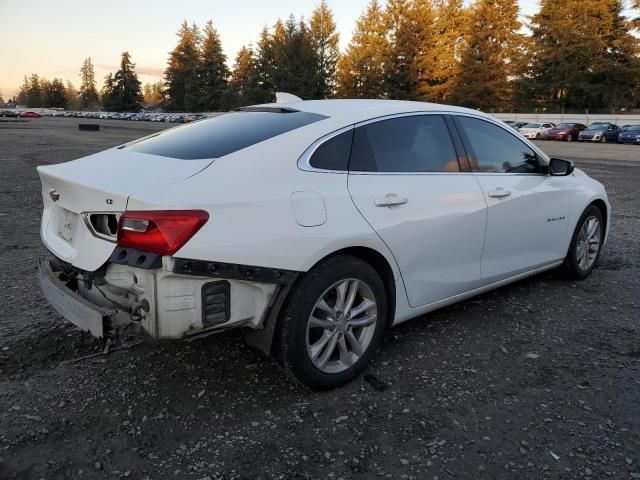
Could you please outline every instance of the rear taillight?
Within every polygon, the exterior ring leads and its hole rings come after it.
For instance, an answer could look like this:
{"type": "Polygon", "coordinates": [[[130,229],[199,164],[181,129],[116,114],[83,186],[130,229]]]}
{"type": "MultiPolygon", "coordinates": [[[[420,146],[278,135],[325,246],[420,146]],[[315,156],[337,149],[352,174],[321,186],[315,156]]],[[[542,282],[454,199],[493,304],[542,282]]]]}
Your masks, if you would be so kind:
{"type": "Polygon", "coordinates": [[[207,211],[197,210],[170,210],[166,211],[128,211],[123,213],[119,220],[117,234],[117,244],[121,246],[164,255],[172,255],[182,247],[207,221],[209,217],[207,211]]]}

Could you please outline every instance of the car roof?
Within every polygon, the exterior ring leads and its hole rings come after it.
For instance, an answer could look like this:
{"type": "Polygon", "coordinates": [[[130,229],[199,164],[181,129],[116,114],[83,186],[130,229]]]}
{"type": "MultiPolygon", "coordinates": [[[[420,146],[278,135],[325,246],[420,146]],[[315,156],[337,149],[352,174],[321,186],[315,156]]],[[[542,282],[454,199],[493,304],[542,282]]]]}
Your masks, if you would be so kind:
{"type": "Polygon", "coordinates": [[[432,103],[412,101],[367,99],[328,99],[326,100],[312,100],[281,103],[272,103],[255,106],[270,108],[288,108],[323,115],[345,123],[362,121],[377,117],[399,113],[427,112],[465,113],[480,116],[491,117],[485,113],[461,107],[432,103]]]}

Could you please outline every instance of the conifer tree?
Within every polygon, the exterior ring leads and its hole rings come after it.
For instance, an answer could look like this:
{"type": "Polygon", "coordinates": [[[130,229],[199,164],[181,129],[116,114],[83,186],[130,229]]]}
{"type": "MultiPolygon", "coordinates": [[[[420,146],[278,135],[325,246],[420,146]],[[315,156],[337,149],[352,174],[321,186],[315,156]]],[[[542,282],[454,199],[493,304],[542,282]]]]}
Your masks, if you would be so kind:
{"type": "Polygon", "coordinates": [[[226,64],[226,57],[223,52],[221,42],[218,33],[210,20],[206,23],[203,33],[201,52],[201,58],[199,70],[199,81],[201,90],[200,95],[199,110],[212,111],[218,111],[222,109],[223,96],[226,89],[227,80],[229,73],[226,64]]]}
{"type": "Polygon", "coordinates": [[[386,78],[387,67],[385,62],[388,58],[389,44],[386,37],[386,29],[383,12],[377,0],[370,0],[368,5],[357,21],[356,29],[344,55],[340,59],[338,69],[339,95],[343,97],[362,98],[386,98],[386,78]]]}
{"type": "Polygon", "coordinates": [[[257,46],[256,63],[255,61],[256,73],[256,85],[261,99],[266,102],[274,100],[275,94],[274,72],[276,57],[276,53],[274,48],[272,36],[266,26],[261,31],[257,46]]]}
{"type": "Polygon", "coordinates": [[[83,63],[80,72],[81,82],[80,91],[81,108],[95,108],[98,102],[98,95],[93,64],[90,57],[87,57],[83,63]]]}
{"type": "Polygon", "coordinates": [[[518,32],[521,26],[518,17],[518,0],[479,0],[471,9],[454,98],[455,103],[466,106],[486,110],[503,110],[511,107],[513,96],[513,78],[517,73],[515,62],[521,42],[521,36],[518,32]]]}
{"type": "Polygon", "coordinates": [[[422,100],[440,103],[451,103],[460,70],[460,64],[464,42],[464,31],[467,24],[469,11],[463,6],[463,0],[444,0],[435,5],[435,18],[429,28],[431,33],[416,59],[416,67],[419,84],[418,88],[419,96],[422,100]]]}
{"type": "Polygon", "coordinates": [[[225,96],[225,106],[229,109],[261,102],[263,100],[257,87],[256,68],[255,64],[256,60],[252,48],[243,46],[237,54],[228,84],[228,89],[225,96]]]}
{"type": "Polygon", "coordinates": [[[141,89],[141,84],[135,72],[135,64],[131,61],[131,57],[129,53],[125,51],[121,56],[120,68],[113,77],[113,88],[114,110],[122,112],[136,112],[140,111],[140,104],[143,100],[141,89]]]}
{"type": "Polygon", "coordinates": [[[339,34],[336,29],[336,24],[331,10],[325,0],[321,0],[320,4],[315,8],[309,21],[309,33],[312,46],[315,55],[314,76],[315,87],[312,98],[326,98],[334,95],[337,87],[336,75],[337,63],[340,55],[339,48],[339,34]]]}
{"type": "Polygon", "coordinates": [[[38,74],[32,74],[29,80],[28,88],[26,94],[26,103],[28,107],[42,107],[42,91],[40,79],[38,74]]]}
{"type": "Polygon", "coordinates": [[[170,111],[192,111],[197,109],[200,82],[198,76],[198,67],[200,63],[199,44],[199,33],[197,28],[190,27],[185,19],[182,24],[177,34],[179,38],[177,45],[170,54],[165,75],[166,99],[165,108],[170,111]]]}
{"type": "Polygon", "coordinates": [[[431,49],[431,30],[434,18],[432,6],[429,0],[388,0],[385,12],[385,21],[389,43],[388,56],[385,62],[387,68],[386,73],[386,90],[389,98],[398,99],[415,99],[420,95],[418,90],[420,78],[419,60],[428,54],[431,49]]]}

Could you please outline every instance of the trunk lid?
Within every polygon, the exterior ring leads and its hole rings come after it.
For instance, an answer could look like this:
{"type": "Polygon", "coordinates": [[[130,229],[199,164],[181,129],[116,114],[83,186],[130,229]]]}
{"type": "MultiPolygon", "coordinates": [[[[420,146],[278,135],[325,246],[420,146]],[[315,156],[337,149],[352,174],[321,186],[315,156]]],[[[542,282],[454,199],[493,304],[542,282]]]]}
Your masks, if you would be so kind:
{"type": "Polygon", "coordinates": [[[129,195],[142,189],[159,188],[185,179],[198,173],[211,164],[213,160],[183,160],[140,153],[115,148],[80,159],[60,164],[41,166],[37,168],[41,181],[44,208],[41,226],[41,237],[47,248],[57,257],[83,270],[94,271],[106,262],[116,247],[113,227],[120,213],[126,210],[129,195]]]}

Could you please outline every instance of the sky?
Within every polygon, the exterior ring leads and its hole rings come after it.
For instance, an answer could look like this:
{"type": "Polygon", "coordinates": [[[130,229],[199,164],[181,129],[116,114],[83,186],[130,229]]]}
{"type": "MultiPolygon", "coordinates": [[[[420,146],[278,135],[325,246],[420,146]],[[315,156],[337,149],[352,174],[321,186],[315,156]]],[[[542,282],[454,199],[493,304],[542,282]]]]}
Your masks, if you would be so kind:
{"type": "MultiPolygon", "coordinates": [[[[105,75],[118,69],[121,51],[129,51],[136,66],[136,70],[142,83],[155,82],[161,78],[168,56],[177,41],[176,33],[183,20],[203,26],[207,20],[212,19],[218,31],[230,66],[241,46],[250,43],[256,44],[260,30],[275,23],[278,18],[287,18],[290,13],[308,18],[319,0],[181,0],[110,0],[103,2],[88,0],[0,0],[0,91],[5,99],[16,94],[25,74],[37,73],[48,80],[56,77],[71,81],[77,89],[80,83],[79,70],[85,57],[92,57],[99,89],[105,75]]],[[[341,49],[345,48],[350,39],[358,17],[369,0],[326,0],[334,14],[340,36],[341,49]]],[[[533,14],[537,7],[537,0],[520,0],[521,14],[533,14]]]]}

